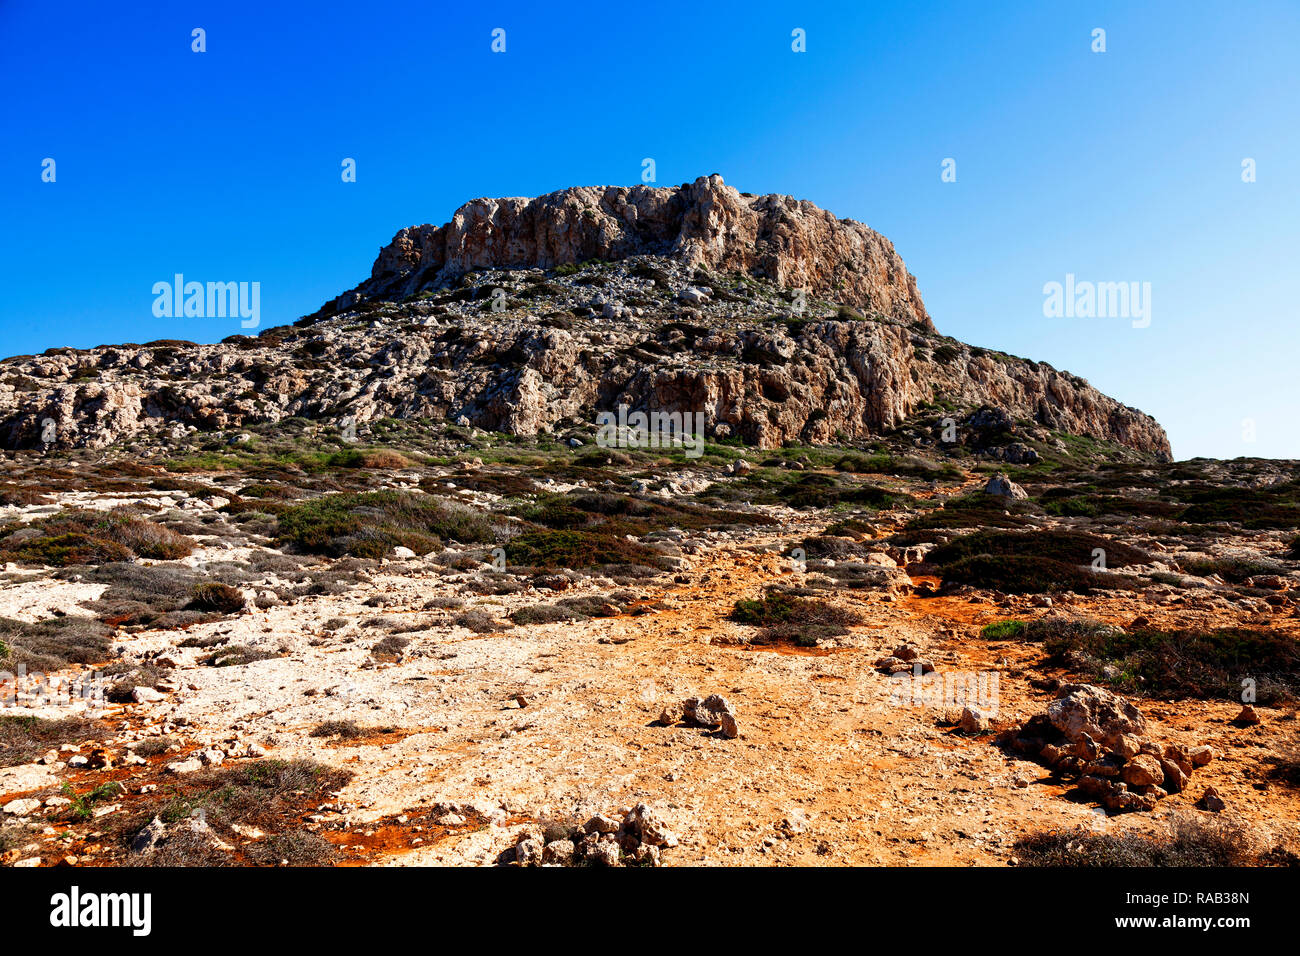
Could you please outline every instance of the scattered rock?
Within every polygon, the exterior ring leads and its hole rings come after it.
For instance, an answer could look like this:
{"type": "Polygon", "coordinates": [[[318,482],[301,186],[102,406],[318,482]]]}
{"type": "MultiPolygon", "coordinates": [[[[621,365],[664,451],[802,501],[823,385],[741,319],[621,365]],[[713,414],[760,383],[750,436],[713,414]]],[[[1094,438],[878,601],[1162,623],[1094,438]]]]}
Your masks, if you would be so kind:
{"type": "Polygon", "coordinates": [[[2,811],[6,814],[17,816],[26,816],[38,810],[41,806],[41,801],[33,798],[19,798],[11,801],[3,806],[2,811]]]}
{"type": "Polygon", "coordinates": [[[970,734],[979,734],[987,732],[990,727],[990,716],[980,709],[967,705],[963,710],[958,722],[958,727],[962,732],[970,734]]]}
{"type": "Polygon", "coordinates": [[[991,477],[984,488],[984,493],[991,496],[1019,500],[1029,498],[1026,491],[1004,474],[998,473],[991,477]]]}
{"type": "Polygon", "coordinates": [[[1206,789],[1196,806],[1200,809],[1216,813],[1222,812],[1226,808],[1226,804],[1216,789],[1211,786],[1206,789]]]}
{"type": "Polygon", "coordinates": [[[132,839],[131,851],[135,853],[142,853],[154,848],[165,838],[167,831],[166,825],[156,816],[132,839]]]}
{"type": "Polygon", "coordinates": [[[1020,752],[1036,758],[1060,776],[1076,779],[1079,792],[1115,812],[1153,809],[1158,801],[1185,788],[1199,758],[1208,762],[1205,747],[1187,748],[1171,744],[1163,747],[1146,736],[1146,719],[1131,702],[1102,688],[1080,683],[1062,686],[1058,699],[1050,703],[1045,713],[1030,718],[1021,727],[1001,735],[1000,740],[1020,752]]]}
{"type": "Polygon", "coordinates": [[[1252,705],[1247,704],[1243,706],[1238,715],[1233,719],[1232,723],[1237,726],[1241,727],[1254,726],[1261,723],[1261,719],[1255,709],[1252,705]]]}

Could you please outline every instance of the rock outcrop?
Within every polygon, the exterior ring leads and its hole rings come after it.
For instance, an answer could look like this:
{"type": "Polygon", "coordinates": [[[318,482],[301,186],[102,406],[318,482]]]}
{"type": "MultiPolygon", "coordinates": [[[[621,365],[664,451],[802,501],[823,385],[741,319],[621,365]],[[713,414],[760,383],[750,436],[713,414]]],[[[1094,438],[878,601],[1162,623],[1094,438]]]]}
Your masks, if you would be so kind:
{"type": "Polygon", "coordinates": [[[129,439],[167,440],[190,430],[221,432],[298,417],[360,430],[380,418],[427,419],[528,436],[593,425],[599,413],[627,409],[684,415],[693,432],[773,448],[787,441],[820,444],[871,439],[936,409],[949,409],[974,449],[997,436],[1015,435],[1017,442],[990,447],[1000,460],[1026,463],[1038,455],[1024,441],[1049,441],[1053,432],[1091,437],[1168,458],[1166,434],[1153,419],[1098,392],[1082,379],[1047,365],[965,345],[935,332],[912,280],[888,241],[864,226],[783,196],[746,197],[711,177],[677,189],[572,188],[533,200],[475,200],[444,226],[406,229],[378,257],[371,279],[297,323],[208,345],[167,341],[77,350],[63,347],[0,362],[0,447],[104,447],[129,439]]]}
{"type": "Polygon", "coordinates": [[[552,268],[593,260],[621,260],[639,254],[666,256],[687,266],[754,275],[789,290],[805,289],[811,295],[831,296],[848,305],[933,329],[914,279],[888,239],[854,219],[839,219],[810,202],[779,195],[751,196],[727,186],[717,174],[677,187],[575,187],[532,198],[479,198],[462,205],[447,224],[413,226],[400,230],[374,261],[371,278],[335,302],[335,308],[348,307],[366,299],[400,297],[452,285],[468,272],[487,269],[552,268]]]}
{"type": "Polygon", "coordinates": [[[1153,809],[1158,801],[1185,788],[1194,769],[1209,763],[1214,753],[1208,746],[1186,747],[1170,744],[1162,745],[1148,736],[1146,719],[1131,702],[1104,689],[1086,684],[1065,685],[1044,713],[1032,718],[1021,727],[1006,734],[1004,740],[1012,749],[1035,758],[1060,775],[1077,780],[1078,792],[1114,812],[1153,809]]]}

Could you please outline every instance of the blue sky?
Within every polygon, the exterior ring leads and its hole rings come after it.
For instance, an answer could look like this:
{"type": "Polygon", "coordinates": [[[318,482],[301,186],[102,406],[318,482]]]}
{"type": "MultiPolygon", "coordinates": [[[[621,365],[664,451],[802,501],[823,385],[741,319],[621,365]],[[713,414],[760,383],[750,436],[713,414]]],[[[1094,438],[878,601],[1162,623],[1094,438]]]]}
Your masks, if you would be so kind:
{"type": "Polygon", "coordinates": [[[742,191],[789,193],[870,225],[895,241],[940,331],[971,343],[1051,362],[1156,417],[1168,428],[1176,455],[1300,457],[1300,247],[1300,2],[999,3],[439,4],[137,3],[115,6],[0,0],[0,138],[0,355],[163,338],[215,341],[240,331],[238,320],[154,318],[152,285],[179,272],[194,280],[260,281],[262,326],[291,322],[366,276],[378,248],[405,224],[442,221],[473,196],[534,195],[566,186],[639,183],[642,158],[654,157],[661,186],[716,172],[742,191]],[[1151,283],[1151,325],[1140,329],[1124,318],[1045,318],[1043,285],[1070,274],[1081,280],[1151,283]],[[357,182],[341,182],[342,158],[356,158],[357,182]],[[506,29],[506,53],[491,53],[491,30],[506,29]],[[206,30],[207,52],[191,52],[192,28],[206,30]],[[791,51],[792,29],[806,30],[807,53],[791,51]],[[943,159],[955,159],[957,182],[941,182],[943,159]],[[44,158],[56,160],[56,182],[40,181],[44,158]],[[1242,159],[1255,159],[1256,182],[1242,182],[1242,159]],[[1094,28],[1106,30],[1106,53],[1092,52],[1094,28]]]}

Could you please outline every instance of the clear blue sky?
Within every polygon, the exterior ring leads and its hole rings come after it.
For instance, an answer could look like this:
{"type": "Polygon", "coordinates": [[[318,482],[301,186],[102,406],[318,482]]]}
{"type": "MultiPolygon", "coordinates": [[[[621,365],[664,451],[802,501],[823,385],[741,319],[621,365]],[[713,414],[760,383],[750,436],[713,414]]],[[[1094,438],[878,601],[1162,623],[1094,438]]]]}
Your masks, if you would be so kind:
{"type": "Polygon", "coordinates": [[[1300,457],[1300,79],[1300,3],[1290,2],[762,3],[391,3],[135,3],[115,5],[3,0],[0,4],[0,210],[0,355],[171,337],[211,342],[240,331],[238,320],[154,318],[151,286],[180,272],[193,279],[260,281],[262,326],[290,322],[366,276],[378,248],[405,224],[445,221],[460,203],[475,196],[532,195],[571,185],[636,184],[644,157],[654,157],[661,186],[716,172],[742,191],[789,193],[875,227],[896,242],[941,332],[1068,369],[1167,425],[1176,455],[1300,457]],[[1042,286],[1070,272],[1082,280],[1151,282],[1151,327],[1135,330],[1127,319],[1044,318],[1042,286]],[[358,182],[341,182],[342,158],[357,159],[358,182]],[[207,53],[191,53],[192,28],[206,29],[207,53]],[[807,53],[790,51],[793,28],[807,30],[807,53]],[[494,27],[506,29],[506,54],[489,50],[494,27]],[[956,159],[957,182],[941,183],[941,161],[956,159]],[[1092,29],[1105,28],[1107,52],[1092,53],[1092,29]],[[56,183],[41,182],[43,158],[56,159],[56,183]],[[1256,160],[1257,182],[1241,182],[1244,157],[1256,160]],[[1243,441],[1243,419],[1254,420],[1256,441],[1243,441]]]}

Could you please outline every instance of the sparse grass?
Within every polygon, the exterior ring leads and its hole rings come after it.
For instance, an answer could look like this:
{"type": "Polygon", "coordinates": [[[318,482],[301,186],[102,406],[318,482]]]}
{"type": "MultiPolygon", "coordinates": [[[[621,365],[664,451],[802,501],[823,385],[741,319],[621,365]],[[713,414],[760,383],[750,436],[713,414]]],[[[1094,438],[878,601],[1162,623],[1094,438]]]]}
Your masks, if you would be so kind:
{"type": "Polygon", "coordinates": [[[223,614],[233,614],[245,608],[245,599],[242,593],[236,588],[220,582],[207,582],[194,587],[188,607],[195,610],[213,612],[223,614]]]}
{"type": "Polygon", "coordinates": [[[178,738],[170,736],[161,736],[157,737],[151,737],[138,742],[131,746],[132,753],[144,758],[159,756],[169,752],[170,748],[181,743],[178,738]]]}
{"type": "Polygon", "coordinates": [[[62,567],[72,565],[93,565],[139,558],[170,560],[190,555],[194,547],[188,538],[170,529],[139,517],[124,508],[106,512],[67,510],[13,532],[0,541],[0,559],[24,564],[62,567]]]}
{"type": "MultiPolygon", "coordinates": [[[[109,585],[98,599],[84,605],[109,626],[129,628],[153,627],[158,628],[184,626],[213,618],[214,610],[202,610],[190,604],[195,592],[214,579],[184,565],[165,563],[146,565],[128,562],[112,562],[95,567],[68,569],[56,573],[57,578],[70,579],[74,574],[88,582],[109,585]]],[[[224,578],[224,584],[242,583],[251,577],[250,572],[235,565],[210,565],[208,573],[224,578]]]]}
{"type": "Polygon", "coordinates": [[[254,865],[276,865],[286,860],[292,865],[323,865],[335,860],[333,848],[322,846],[323,838],[309,839],[299,824],[302,814],[345,785],[353,774],[308,760],[289,761],[265,759],[230,767],[220,767],[187,775],[181,782],[143,804],[139,813],[110,817],[111,835],[122,853],[134,837],[155,815],[169,828],[165,843],[152,851],[128,858],[131,865],[154,866],[235,865],[243,860],[254,865]],[[216,837],[242,848],[234,853],[214,849],[210,836],[190,828],[190,823],[201,818],[216,837]],[[233,826],[255,827],[269,834],[267,840],[248,844],[233,826]]]}
{"type": "Polygon", "coordinates": [[[1032,834],[1017,841],[1014,850],[1022,865],[1033,867],[1236,867],[1261,865],[1264,861],[1253,849],[1250,835],[1242,826],[1221,819],[1207,820],[1183,816],[1173,822],[1167,835],[1150,837],[1134,833],[1124,834],[1098,833],[1089,829],[1055,830],[1032,834]]]}
{"type": "Polygon", "coordinates": [[[815,646],[819,641],[849,634],[848,626],[861,623],[860,615],[821,600],[794,596],[770,588],[760,599],[742,599],[735,603],[731,618],[738,623],[761,627],[754,643],[775,643],[788,641],[804,647],[815,646]]]}
{"type": "Polygon", "coordinates": [[[255,865],[270,866],[280,865],[295,867],[319,867],[333,865],[338,859],[338,852],[334,845],[319,834],[306,830],[291,830],[286,832],[273,835],[263,842],[256,844],[248,850],[249,861],[255,865]]]}
{"type": "Polygon", "coordinates": [[[419,554],[437,550],[446,538],[465,543],[485,543],[494,540],[492,530],[484,517],[466,508],[446,503],[430,496],[396,491],[331,494],[286,508],[278,517],[278,538],[280,545],[289,544],[308,552],[377,559],[389,554],[398,546],[407,546],[419,554]]]}
{"type": "Polygon", "coordinates": [[[36,671],[51,672],[72,664],[92,664],[104,662],[110,657],[109,643],[113,630],[93,618],[73,615],[31,623],[0,617],[0,642],[5,646],[5,653],[0,655],[6,669],[12,671],[22,664],[29,673],[36,671]]]}
{"type": "Polygon", "coordinates": [[[50,720],[29,716],[0,716],[0,767],[10,767],[30,762],[51,749],[56,749],[63,744],[79,744],[102,732],[99,724],[85,718],[71,717],[58,720],[50,720]]]}
{"type": "Polygon", "coordinates": [[[95,804],[113,799],[123,793],[123,786],[116,782],[105,782],[84,793],[78,794],[69,783],[62,784],[62,792],[71,802],[66,811],[68,818],[78,822],[84,822],[93,818],[95,804]]]}

